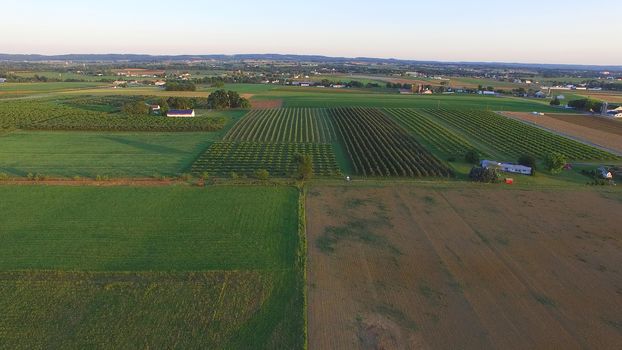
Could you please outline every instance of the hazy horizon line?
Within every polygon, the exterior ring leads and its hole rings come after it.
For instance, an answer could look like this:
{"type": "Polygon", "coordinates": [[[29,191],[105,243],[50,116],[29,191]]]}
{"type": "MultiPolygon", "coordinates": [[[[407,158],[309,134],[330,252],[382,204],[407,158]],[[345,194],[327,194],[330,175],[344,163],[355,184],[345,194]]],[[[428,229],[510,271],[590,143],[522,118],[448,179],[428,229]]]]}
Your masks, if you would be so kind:
{"type": "Polygon", "coordinates": [[[425,62],[450,64],[454,63],[461,64],[493,64],[547,66],[549,65],[562,66],[579,66],[602,67],[617,67],[622,69],[622,63],[616,64],[601,64],[579,63],[553,63],[526,61],[506,61],[454,60],[432,59],[421,59],[388,57],[360,56],[335,56],[323,54],[308,54],[286,53],[271,52],[265,53],[188,53],[170,54],[130,52],[121,53],[117,52],[97,53],[63,53],[57,54],[35,53],[18,53],[0,52],[0,55],[15,56],[38,56],[45,57],[81,55],[86,56],[124,55],[133,56],[173,57],[194,56],[202,56],[206,57],[213,56],[234,56],[249,55],[266,56],[270,55],[281,56],[320,57],[332,59],[369,59],[398,61],[409,62],[416,62],[427,63],[425,62]]]}

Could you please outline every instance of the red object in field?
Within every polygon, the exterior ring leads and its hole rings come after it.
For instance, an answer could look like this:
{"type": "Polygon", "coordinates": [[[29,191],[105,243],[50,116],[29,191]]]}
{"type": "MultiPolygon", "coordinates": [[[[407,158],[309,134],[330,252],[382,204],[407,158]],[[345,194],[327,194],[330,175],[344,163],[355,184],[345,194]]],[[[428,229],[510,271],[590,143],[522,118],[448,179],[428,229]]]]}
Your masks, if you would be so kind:
{"type": "Polygon", "coordinates": [[[514,183],[514,179],[510,178],[506,178],[505,180],[505,184],[510,184],[510,185],[514,183]]]}
{"type": "Polygon", "coordinates": [[[571,164],[565,164],[563,168],[565,170],[572,170],[572,168],[573,168],[571,164]]]}

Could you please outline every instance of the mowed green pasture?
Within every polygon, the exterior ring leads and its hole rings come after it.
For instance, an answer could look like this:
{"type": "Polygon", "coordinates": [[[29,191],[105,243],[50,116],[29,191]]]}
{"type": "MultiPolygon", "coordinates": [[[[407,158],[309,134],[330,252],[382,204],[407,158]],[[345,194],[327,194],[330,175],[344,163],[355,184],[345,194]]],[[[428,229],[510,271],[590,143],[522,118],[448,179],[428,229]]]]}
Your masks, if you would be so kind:
{"type": "Polygon", "coordinates": [[[23,177],[30,173],[54,177],[94,177],[98,175],[114,177],[142,177],[179,175],[188,169],[197,156],[203,152],[219,135],[215,133],[134,133],[88,132],[15,131],[0,137],[0,172],[13,176],[23,177]]]}
{"type": "Polygon", "coordinates": [[[4,310],[0,323],[0,344],[12,349],[53,348],[77,349],[90,348],[276,348],[299,349],[304,343],[302,272],[297,262],[298,240],[297,192],[294,188],[252,187],[214,187],[205,189],[182,186],[153,188],[97,187],[0,186],[0,228],[0,309],[4,310]]]}
{"type": "Polygon", "coordinates": [[[0,186],[0,207],[2,232],[0,236],[0,270],[47,269],[102,271],[191,271],[251,269],[283,269],[291,265],[296,244],[296,191],[290,188],[250,187],[216,187],[203,190],[185,186],[160,188],[128,187],[112,187],[0,186]]]}
{"type": "Polygon", "coordinates": [[[64,91],[76,89],[92,88],[107,85],[106,83],[94,82],[51,82],[47,83],[6,83],[0,84],[0,95],[4,92],[45,92],[64,91]]]}
{"type": "Polygon", "coordinates": [[[6,98],[27,96],[31,95],[44,94],[59,92],[65,92],[75,90],[87,90],[107,85],[105,83],[89,82],[74,82],[70,83],[62,82],[53,82],[49,83],[4,83],[0,84],[0,99],[6,98]]]}

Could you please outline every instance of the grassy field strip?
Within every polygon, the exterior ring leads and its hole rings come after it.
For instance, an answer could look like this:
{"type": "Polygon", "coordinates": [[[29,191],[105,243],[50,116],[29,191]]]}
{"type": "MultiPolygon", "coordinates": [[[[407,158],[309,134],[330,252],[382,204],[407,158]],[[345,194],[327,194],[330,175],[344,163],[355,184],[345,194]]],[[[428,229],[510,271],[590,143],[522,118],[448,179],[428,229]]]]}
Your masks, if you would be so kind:
{"type": "Polygon", "coordinates": [[[150,177],[155,175],[170,176],[176,175],[187,169],[197,156],[211,144],[217,135],[202,133],[132,133],[52,132],[15,131],[0,137],[0,171],[13,176],[25,176],[30,173],[56,177],[93,177],[97,175],[123,177],[150,177]]]}
{"type": "Polygon", "coordinates": [[[0,228],[0,309],[5,310],[0,322],[0,342],[14,349],[45,347],[78,348],[104,347],[111,348],[160,347],[205,348],[302,348],[304,343],[303,294],[299,256],[298,214],[294,209],[299,201],[296,189],[283,187],[216,187],[205,189],[186,187],[141,188],[125,187],[88,187],[0,186],[0,228]]]}

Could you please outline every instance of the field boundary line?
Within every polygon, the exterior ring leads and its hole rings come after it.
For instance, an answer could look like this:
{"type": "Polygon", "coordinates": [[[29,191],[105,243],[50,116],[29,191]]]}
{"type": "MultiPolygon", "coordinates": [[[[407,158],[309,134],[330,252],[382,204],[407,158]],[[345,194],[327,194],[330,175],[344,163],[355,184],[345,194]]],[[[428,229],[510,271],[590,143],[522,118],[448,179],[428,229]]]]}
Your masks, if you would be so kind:
{"type": "Polygon", "coordinates": [[[309,348],[308,325],[308,284],[307,265],[308,247],[307,243],[306,214],[306,200],[307,188],[303,182],[299,188],[299,197],[298,210],[299,222],[298,226],[299,244],[299,260],[298,262],[300,266],[302,276],[301,280],[303,297],[303,328],[304,326],[303,335],[303,347],[305,350],[309,348]]]}

